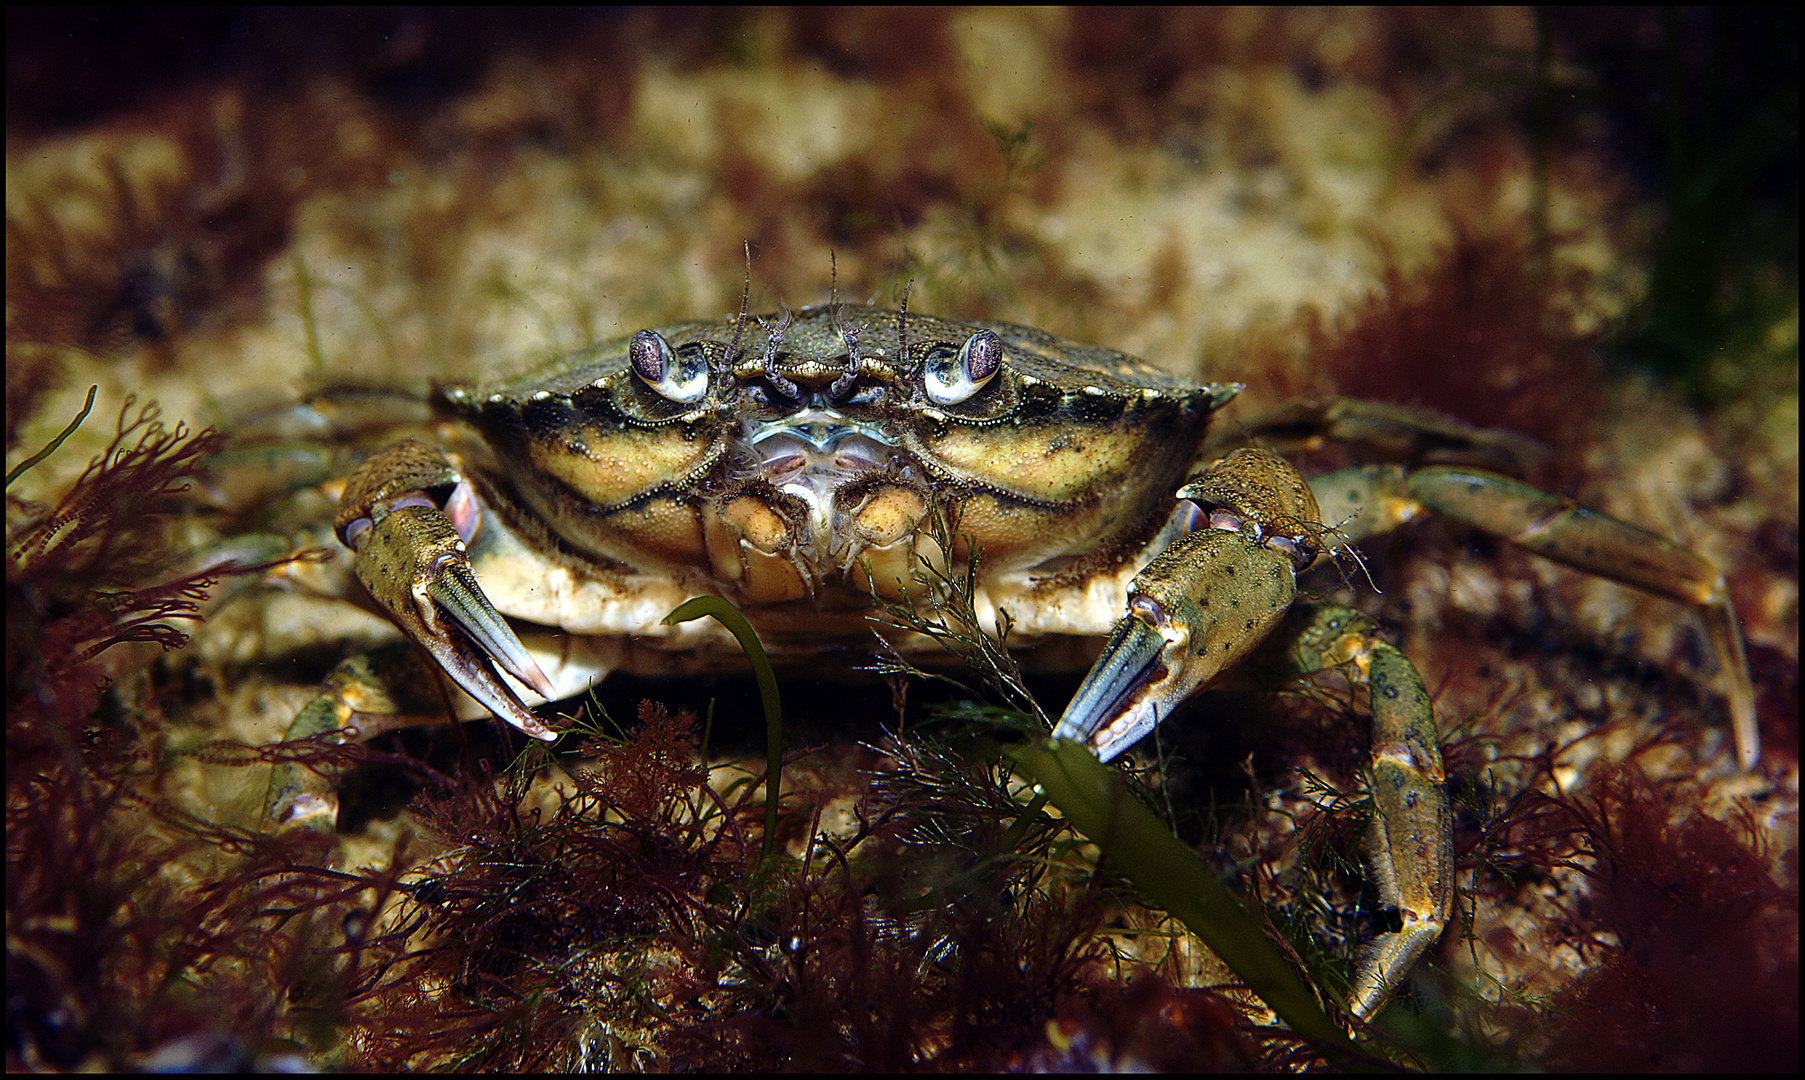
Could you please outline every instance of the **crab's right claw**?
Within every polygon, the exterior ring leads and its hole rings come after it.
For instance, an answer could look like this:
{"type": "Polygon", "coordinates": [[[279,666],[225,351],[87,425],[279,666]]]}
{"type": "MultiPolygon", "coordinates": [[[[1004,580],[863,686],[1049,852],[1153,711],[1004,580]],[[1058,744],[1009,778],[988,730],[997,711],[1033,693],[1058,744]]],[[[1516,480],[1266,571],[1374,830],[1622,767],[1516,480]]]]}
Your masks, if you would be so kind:
{"type": "Polygon", "coordinates": [[[507,722],[534,738],[550,741],[556,738],[529,710],[497,670],[498,666],[543,697],[553,697],[553,687],[507,622],[483,593],[470,567],[464,541],[445,506],[469,496],[444,456],[413,440],[394,447],[359,470],[342,498],[337,530],[342,541],[355,552],[354,571],[372,596],[406,634],[425,648],[443,670],[472,697],[507,722]]]}

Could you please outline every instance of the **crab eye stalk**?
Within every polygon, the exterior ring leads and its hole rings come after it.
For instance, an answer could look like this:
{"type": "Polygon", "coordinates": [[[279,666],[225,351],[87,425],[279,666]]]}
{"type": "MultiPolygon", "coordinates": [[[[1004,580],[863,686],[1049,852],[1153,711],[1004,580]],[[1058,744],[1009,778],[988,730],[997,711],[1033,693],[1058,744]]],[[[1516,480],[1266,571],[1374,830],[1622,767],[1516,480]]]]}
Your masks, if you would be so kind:
{"type": "Polygon", "coordinates": [[[696,402],[706,395],[709,383],[709,367],[701,348],[696,345],[687,345],[675,350],[658,334],[649,330],[642,330],[632,336],[629,351],[629,360],[634,373],[647,385],[664,397],[672,401],[685,404],[696,402]]]}
{"type": "Polygon", "coordinates": [[[969,337],[955,355],[949,346],[937,346],[929,351],[924,362],[924,382],[928,398],[938,405],[954,405],[968,400],[981,390],[1001,369],[1002,345],[996,333],[983,329],[969,337]]]}
{"type": "Polygon", "coordinates": [[[1275,532],[1265,538],[1264,543],[1266,547],[1287,556],[1292,560],[1295,572],[1301,573],[1313,564],[1319,552],[1319,544],[1307,533],[1292,535],[1275,532]]]}

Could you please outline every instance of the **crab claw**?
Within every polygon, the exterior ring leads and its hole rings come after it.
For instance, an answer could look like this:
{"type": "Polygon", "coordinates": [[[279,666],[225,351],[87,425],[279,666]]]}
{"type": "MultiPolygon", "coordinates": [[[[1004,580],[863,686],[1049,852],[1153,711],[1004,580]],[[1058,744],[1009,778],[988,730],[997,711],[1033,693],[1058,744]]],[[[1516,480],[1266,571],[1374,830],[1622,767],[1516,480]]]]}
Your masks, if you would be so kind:
{"type": "Polygon", "coordinates": [[[1166,642],[1154,624],[1132,615],[1117,622],[1099,658],[1072,699],[1053,732],[1053,737],[1085,741],[1102,761],[1108,762],[1156,726],[1162,717],[1160,706],[1167,703],[1164,697],[1154,700],[1148,692],[1170,674],[1162,663],[1166,642]]]}
{"type": "Polygon", "coordinates": [[[1128,615],[1115,626],[1102,653],[1055,728],[1053,737],[1083,740],[1106,762],[1150,731],[1185,699],[1234,665],[1265,637],[1295,596],[1295,577],[1317,557],[1320,514],[1313,494],[1287,462],[1268,451],[1250,448],[1231,452],[1178,490],[1182,513],[1196,526],[1148,564],[1130,584],[1128,615]]]}
{"type": "Polygon", "coordinates": [[[1295,592],[1294,562],[1286,553],[1254,541],[1244,534],[1213,527],[1184,536],[1137,575],[1130,589],[1129,614],[1115,625],[1101,654],[1055,727],[1053,737],[1084,741],[1102,761],[1109,761],[1153,729],[1183,701],[1233,665],[1263,638],[1290,604],[1295,592]]]}
{"type": "Polygon", "coordinates": [[[548,700],[554,688],[508,623],[483,593],[470,567],[463,537],[433,491],[448,490],[444,505],[466,505],[467,494],[442,456],[412,441],[367,467],[373,473],[361,484],[355,479],[341,501],[339,536],[355,553],[354,570],[369,592],[404,632],[426,649],[443,670],[472,697],[507,722],[534,738],[550,741],[556,738],[530,711],[497,671],[498,666],[548,700]],[[422,461],[436,468],[422,475],[422,461]],[[452,483],[411,486],[449,479],[452,483]]]}

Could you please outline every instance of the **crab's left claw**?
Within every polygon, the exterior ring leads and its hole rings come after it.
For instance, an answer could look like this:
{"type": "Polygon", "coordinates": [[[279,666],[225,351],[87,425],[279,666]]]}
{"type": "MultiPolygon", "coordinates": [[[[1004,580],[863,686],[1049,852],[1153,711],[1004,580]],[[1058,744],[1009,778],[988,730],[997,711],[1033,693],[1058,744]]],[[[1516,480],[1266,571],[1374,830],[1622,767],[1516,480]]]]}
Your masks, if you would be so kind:
{"type": "Polygon", "coordinates": [[[485,707],[526,734],[549,742],[558,737],[535,717],[497,671],[498,666],[545,698],[553,697],[553,687],[509,625],[484,594],[469,566],[464,539],[453,518],[472,515],[467,488],[444,455],[410,439],[372,459],[353,476],[341,500],[337,529],[341,540],[355,552],[354,571],[372,596],[410,637],[423,646],[454,681],[485,707]]]}
{"type": "Polygon", "coordinates": [[[1209,530],[1184,536],[1136,577],[1130,596],[1130,614],[1115,626],[1100,656],[1054,729],[1054,737],[1085,741],[1103,762],[1112,759],[1149,732],[1185,700],[1238,661],[1261,640],[1290,605],[1295,592],[1294,568],[1288,556],[1259,547],[1237,533],[1209,530]]]}
{"type": "Polygon", "coordinates": [[[1295,574],[1314,559],[1319,526],[1315,503],[1308,488],[1285,461],[1262,450],[1240,450],[1212,466],[1205,474],[1180,490],[1179,498],[1190,500],[1197,530],[1182,537],[1138,574],[1129,588],[1129,614],[1115,626],[1100,656],[1055,728],[1054,737],[1083,740],[1106,762],[1150,731],[1188,697],[1235,664],[1265,636],[1295,597],[1295,574]]]}

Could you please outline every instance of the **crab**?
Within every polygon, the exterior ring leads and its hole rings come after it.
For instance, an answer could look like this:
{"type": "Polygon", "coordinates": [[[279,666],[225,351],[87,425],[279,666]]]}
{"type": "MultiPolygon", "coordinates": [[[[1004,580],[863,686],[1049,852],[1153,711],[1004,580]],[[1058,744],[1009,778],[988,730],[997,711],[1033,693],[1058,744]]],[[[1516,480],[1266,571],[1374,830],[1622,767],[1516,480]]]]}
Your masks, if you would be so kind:
{"type": "MultiPolygon", "coordinates": [[[[405,439],[365,461],[345,483],[335,528],[369,597],[468,695],[467,714],[490,712],[536,740],[558,737],[529,706],[572,696],[613,670],[671,674],[709,669],[740,650],[725,630],[705,621],[667,625],[666,614],[698,593],[723,596],[748,618],[776,663],[804,663],[832,649],[869,649],[874,605],[917,598],[932,579],[911,569],[976,562],[971,605],[981,624],[1015,648],[1051,638],[1100,638],[1102,651],[1052,731],[1112,760],[1256,649],[1289,680],[1336,668],[1371,686],[1373,825],[1362,847],[1382,900],[1402,921],[1361,954],[1348,1005],[1355,1018],[1373,1016],[1449,922],[1453,900],[1452,817],[1431,701],[1414,667],[1366,616],[1299,596],[1297,578],[1323,555],[1433,510],[1543,555],[1698,608],[1706,621],[1742,765],[1758,756],[1748,664],[1722,575],[1709,562],[1666,539],[1493,471],[1452,465],[1359,467],[1305,481],[1261,436],[1461,446],[1479,458],[1507,453],[1509,440],[1426,413],[1346,400],[1297,408],[1213,442],[1209,422],[1242,386],[1184,380],[1134,357],[1010,323],[960,321],[874,307],[834,304],[766,317],[687,322],[637,332],[483,384],[435,389],[431,437],[405,439]]],[[[365,661],[351,660],[294,723],[290,739],[330,732],[370,735],[369,716],[397,712],[365,661]]],[[[329,787],[292,768],[272,781],[266,812],[281,826],[330,823],[336,810],[329,787]]],[[[918,633],[890,641],[903,653],[935,647],[918,633]]]]}

